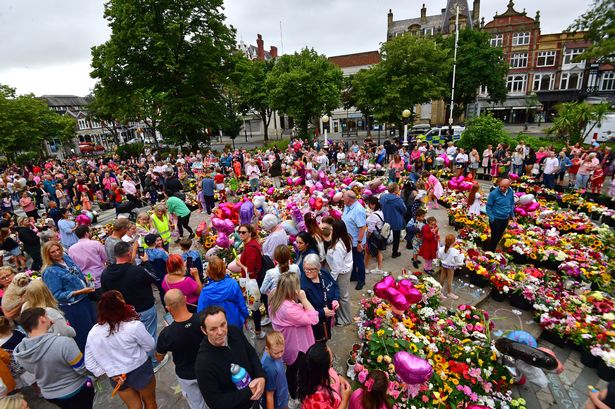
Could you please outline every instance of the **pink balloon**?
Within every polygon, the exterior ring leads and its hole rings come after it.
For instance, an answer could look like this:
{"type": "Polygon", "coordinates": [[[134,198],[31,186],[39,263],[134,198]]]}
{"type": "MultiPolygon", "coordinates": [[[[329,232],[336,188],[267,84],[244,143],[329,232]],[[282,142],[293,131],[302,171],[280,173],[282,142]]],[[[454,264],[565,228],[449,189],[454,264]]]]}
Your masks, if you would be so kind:
{"type": "Polygon", "coordinates": [[[520,207],[516,207],[515,209],[515,213],[523,217],[527,216],[527,211],[524,209],[520,207]]]}
{"type": "Polygon", "coordinates": [[[521,196],[525,195],[525,192],[515,192],[515,196],[517,197],[521,197],[521,196]]]}
{"type": "Polygon", "coordinates": [[[225,225],[224,229],[225,229],[227,234],[229,234],[234,231],[235,225],[232,220],[227,219],[223,221],[225,225]]]}
{"type": "Polygon", "coordinates": [[[473,183],[468,181],[462,181],[460,185],[461,190],[468,191],[472,189],[473,183]]]}
{"type": "Polygon", "coordinates": [[[390,302],[393,309],[397,310],[400,314],[404,312],[409,308],[411,304],[406,298],[406,297],[397,290],[393,289],[389,289],[389,290],[393,290],[398,294],[392,295],[394,296],[389,296],[389,302],[390,302]]]}
{"type": "Polygon", "coordinates": [[[491,409],[488,407],[483,405],[471,404],[467,406],[466,409],[491,409]]]}
{"type": "Polygon", "coordinates": [[[527,211],[530,212],[534,212],[540,208],[540,203],[538,202],[531,202],[526,208],[527,211]]]}
{"type": "Polygon", "coordinates": [[[335,191],[333,190],[328,190],[327,194],[331,200],[332,198],[333,200],[335,193],[335,191]]]}
{"type": "Polygon", "coordinates": [[[385,277],[379,282],[374,286],[374,292],[377,296],[381,298],[385,298],[385,293],[386,289],[394,286],[395,284],[395,280],[392,276],[389,276],[385,277]]]}
{"type": "Polygon", "coordinates": [[[219,232],[221,233],[218,233],[216,241],[216,245],[225,249],[229,247],[230,245],[230,241],[228,237],[225,233],[219,232]]]}
{"type": "Polygon", "coordinates": [[[325,172],[321,170],[321,171],[318,172],[318,176],[320,180],[324,180],[326,178],[325,173],[325,172]]]}
{"type": "Polygon", "coordinates": [[[364,197],[367,197],[372,196],[373,192],[369,189],[365,189],[363,192],[364,197]]]}
{"type": "Polygon", "coordinates": [[[449,189],[456,190],[460,187],[459,186],[457,182],[451,179],[450,181],[449,179],[448,185],[449,189]]]}
{"type": "Polygon", "coordinates": [[[270,195],[274,193],[275,192],[275,188],[274,187],[270,187],[269,189],[268,187],[267,194],[269,194],[270,195]]]}
{"type": "Polygon", "coordinates": [[[338,220],[341,219],[342,215],[342,214],[339,210],[335,209],[331,209],[330,212],[331,217],[338,220]]]}
{"type": "Polygon", "coordinates": [[[407,295],[406,293],[406,298],[410,304],[414,304],[420,302],[422,299],[422,294],[419,289],[418,289],[414,287],[410,289],[409,290],[407,295]]]}
{"type": "Polygon", "coordinates": [[[424,359],[404,351],[400,351],[395,354],[393,360],[396,372],[403,382],[413,385],[416,384],[420,384],[429,380],[433,373],[433,369],[427,360],[424,359]]]}
{"type": "Polygon", "coordinates": [[[397,284],[397,288],[400,292],[406,296],[410,291],[410,290],[414,288],[414,285],[410,280],[406,279],[401,279],[397,284]]]}
{"type": "Polygon", "coordinates": [[[323,183],[319,182],[317,182],[315,186],[316,190],[321,191],[322,191],[324,187],[323,188],[323,183]]]}
{"type": "Polygon", "coordinates": [[[287,184],[292,186],[293,184],[293,179],[290,177],[288,177],[287,180],[287,184]]]}
{"type": "Polygon", "coordinates": [[[353,182],[352,178],[348,177],[347,177],[342,180],[342,182],[346,185],[348,185],[353,182]]]}
{"type": "Polygon", "coordinates": [[[310,197],[308,201],[308,203],[311,209],[314,209],[315,208],[315,204],[316,200],[314,197],[310,197]]]}
{"type": "Polygon", "coordinates": [[[293,182],[294,186],[298,186],[302,184],[303,182],[303,178],[299,177],[295,177],[297,178],[294,178],[293,182]]]}
{"type": "Polygon", "coordinates": [[[519,177],[516,173],[509,173],[508,178],[509,176],[509,179],[514,181],[520,178],[519,177]]]}
{"type": "Polygon", "coordinates": [[[386,189],[387,191],[387,187],[383,185],[379,185],[376,190],[376,194],[377,192],[378,194],[384,192],[386,189]]]}

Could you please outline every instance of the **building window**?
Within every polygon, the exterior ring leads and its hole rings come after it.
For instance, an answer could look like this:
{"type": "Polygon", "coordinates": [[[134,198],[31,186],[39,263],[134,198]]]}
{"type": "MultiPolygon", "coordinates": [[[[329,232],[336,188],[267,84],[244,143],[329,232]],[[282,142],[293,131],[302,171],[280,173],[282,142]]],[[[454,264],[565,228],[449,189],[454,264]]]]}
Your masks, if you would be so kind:
{"type": "Polygon", "coordinates": [[[487,86],[483,85],[481,85],[479,89],[479,95],[482,96],[486,96],[488,95],[488,91],[487,86]]]}
{"type": "Polygon", "coordinates": [[[78,122],[79,129],[82,130],[87,128],[87,121],[84,119],[79,119],[78,122]]]}
{"type": "Polygon", "coordinates": [[[550,66],[554,66],[555,64],[555,60],[556,52],[554,51],[546,51],[544,52],[539,52],[537,56],[537,66],[539,67],[550,66]]]}
{"type": "Polygon", "coordinates": [[[530,43],[530,32],[517,32],[519,33],[514,33],[512,39],[512,46],[516,46],[527,45],[530,43]]]}
{"type": "Polygon", "coordinates": [[[614,91],[615,89],[615,72],[605,72],[602,76],[601,81],[600,90],[603,91],[614,91]]]}
{"type": "Polygon", "coordinates": [[[434,28],[432,27],[430,28],[424,28],[423,31],[423,36],[433,36],[434,34],[434,28]]]}
{"type": "Polygon", "coordinates": [[[510,60],[510,67],[513,68],[523,68],[527,67],[528,59],[528,54],[526,53],[515,53],[511,55],[510,60]]]}
{"type": "Polygon", "coordinates": [[[548,91],[553,89],[554,75],[552,74],[534,74],[533,91],[548,91]]]}
{"type": "Polygon", "coordinates": [[[578,55],[582,54],[584,51],[584,49],[565,49],[564,53],[563,64],[573,64],[573,59],[578,55]]]}
{"type": "Polygon", "coordinates": [[[503,45],[503,34],[495,34],[490,40],[490,45],[493,47],[502,47],[503,45]]]}
{"type": "Polygon", "coordinates": [[[562,73],[560,83],[560,90],[569,90],[580,89],[582,84],[582,77],[583,79],[582,73],[562,73]]]}
{"type": "Polygon", "coordinates": [[[507,89],[509,93],[524,93],[526,88],[527,76],[525,75],[511,75],[507,77],[507,89]]]}

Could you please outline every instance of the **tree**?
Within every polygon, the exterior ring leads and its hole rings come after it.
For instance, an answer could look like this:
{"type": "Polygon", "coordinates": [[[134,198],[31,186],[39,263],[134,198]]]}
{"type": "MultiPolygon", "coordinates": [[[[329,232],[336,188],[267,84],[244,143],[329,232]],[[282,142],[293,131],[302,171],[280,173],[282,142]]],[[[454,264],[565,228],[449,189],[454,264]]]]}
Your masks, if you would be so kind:
{"type": "Polygon", "coordinates": [[[266,80],[274,65],[274,60],[265,61],[259,60],[249,60],[242,56],[236,64],[238,93],[241,95],[242,105],[241,110],[244,112],[251,110],[256,113],[263,124],[264,132],[264,141],[268,141],[268,129],[272,116],[273,112],[270,101],[269,91],[266,85],[266,80]]]}
{"type": "Polygon", "coordinates": [[[555,134],[567,143],[572,144],[584,141],[597,124],[604,120],[611,109],[611,103],[603,103],[595,105],[591,105],[585,102],[568,102],[559,104],[557,108],[558,113],[554,120],[552,126],[546,131],[550,134],[555,134]],[[588,124],[593,123],[588,129],[588,124]]]}
{"type": "Polygon", "coordinates": [[[375,117],[381,122],[401,124],[402,110],[410,109],[412,113],[410,120],[414,120],[413,107],[417,104],[427,103],[432,100],[443,98],[449,90],[449,86],[447,82],[452,60],[447,49],[432,39],[414,36],[409,34],[405,34],[396,37],[384,43],[381,49],[382,61],[371,69],[381,88],[379,95],[373,100],[375,117]]]}
{"type": "Polygon", "coordinates": [[[225,112],[224,84],[233,68],[229,58],[235,46],[234,30],[225,25],[222,10],[223,0],[162,0],[154,2],[137,0],[109,0],[105,7],[105,16],[111,28],[111,37],[107,42],[92,49],[92,77],[96,79],[114,96],[126,97],[130,104],[128,116],[156,122],[166,139],[178,144],[187,143],[194,145],[207,136],[205,130],[218,127],[218,122],[225,112]]]}
{"type": "Polygon", "coordinates": [[[592,6],[571,25],[567,30],[578,31],[587,31],[586,38],[594,42],[585,52],[575,58],[576,61],[581,61],[587,59],[603,59],[609,61],[613,61],[615,56],[615,8],[613,0],[594,0],[592,6]]]}
{"type": "Polygon", "coordinates": [[[355,107],[364,114],[368,127],[368,136],[371,136],[371,127],[370,118],[374,115],[375,106],[374,102],[381,92],[381,84],[377,69],[372,68],[368,69],[362,69],[351,77],[347,79],[347,83],[345,89],[342,93],[342,98],[345,110],[355,107]]]}
{"type": "Polygon", "coordinates": [[[317,54],[315,50],[306,48],[299,53],[280,57],[267,77],[265,84],[270,93],[271,107],[292,117],[299,123],[300,137],[308,138],[308,124],[312,120],[339,107],[340,103],[340,94],[343,82],[343,76],[340,68],[331,63],[324,55],[317,54]]]}
{"type": "Polygon", "coordinates": [[[15,90],[7,86],[0,85],[0,151],[9,157],[15,159],[17,152],[35,152],[42,153],[41,147],[45,141],[50,141],[57,139],[62,142],[69,142],[75,135],[76,122],[72,117],[59,115],[49,109],[45,102],[31,94],[25,95],[16,95],[15,90]]]}
{"type": "Polygon", "coordinates": [[[497,143],[505,141],[508,139],[508,134],[504,128],[504,123],[500,120],[495,118],[490,114],[472,118],[468,120],[466,128],[457,144],[457,146],[467,149],[476,148],[480,153],[490,144],[494,145],[497,143]]]}
{"type": "MultiPolygon", "coordinates": [[[[453,113],[455,117],[459,117],[465,110],[468,104],[475,102],[478,91],[481,86],[487,87],[490,102],[502,102],[506,100],[507,92],[505,79],[509,68],[504,58],[501,47],[491,47],[489,41],[490,37],[489,33],[468,28],[459,31],[459,36],[456,72],[454,109],[453,113]]],[[[453,35],[442,40],[450,55],[453,55],[455,39],[453,35]]],[[[447,83],[452,84],[452,69],[447,83]]]]}

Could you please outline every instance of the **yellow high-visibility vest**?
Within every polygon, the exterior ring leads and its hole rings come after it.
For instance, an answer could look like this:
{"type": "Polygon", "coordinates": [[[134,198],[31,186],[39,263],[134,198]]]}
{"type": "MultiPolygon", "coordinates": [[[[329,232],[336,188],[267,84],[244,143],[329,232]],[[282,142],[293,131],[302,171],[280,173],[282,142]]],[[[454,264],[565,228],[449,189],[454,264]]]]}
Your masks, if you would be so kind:
{"type": "Polygon", "coordinates": [[[169,225],[169,219],[167,215],[164,215],[162,221],[157,217],[155,213],[152,216],[152,220],[155,228],[162,239],[164,244],[170,243],[171,233],[169,225]]]}

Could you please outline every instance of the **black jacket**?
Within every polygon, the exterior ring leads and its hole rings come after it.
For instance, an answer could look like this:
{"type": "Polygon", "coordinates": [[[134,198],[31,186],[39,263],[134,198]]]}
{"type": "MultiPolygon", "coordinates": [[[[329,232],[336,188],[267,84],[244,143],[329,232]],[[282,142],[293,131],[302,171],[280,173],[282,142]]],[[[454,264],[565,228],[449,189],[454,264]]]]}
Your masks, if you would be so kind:
{"type": "Polygon", "coordinates": [[[165,191],[168,191],[174,194],[175,193],[180,192],[183,188],[181,181],[177,178],[178,177],[174,175],[170,177],[166,179],[165,178],[164,187],[165,191]]]}
{"type": "Polygon", "coordinates": [[[101,276],[101,288],[103,292],[111,290],[116,290],[122,293],[126,303],[131,305],[135,308],[136,312],[142,312],[147,310],[154,306],[154,299],[151,284],[156,284],[157,282],[153,276],[147,273],[143,267],[125,263],[120,264],[111,264],[104,270],[101,276]]]}
{"type": "Polygon", "coordinates": [[[200,390],[207,404],[210,409],[247,409],[259,403],[251,400],[252,393],[249,386],[239,391],[231,380],[230,368],[233,363],[245,368],[253,379],[266,377],[257,353],[239,328],[229,325],[228,330],[228,346],[222,347],[212,346],[205,336],[202,341],[196,358],[195,371],[200,390]]]}

